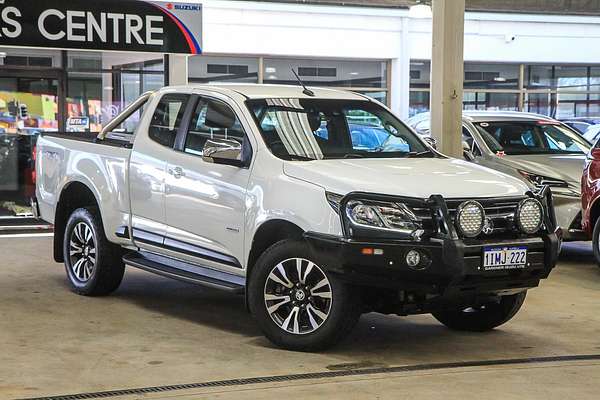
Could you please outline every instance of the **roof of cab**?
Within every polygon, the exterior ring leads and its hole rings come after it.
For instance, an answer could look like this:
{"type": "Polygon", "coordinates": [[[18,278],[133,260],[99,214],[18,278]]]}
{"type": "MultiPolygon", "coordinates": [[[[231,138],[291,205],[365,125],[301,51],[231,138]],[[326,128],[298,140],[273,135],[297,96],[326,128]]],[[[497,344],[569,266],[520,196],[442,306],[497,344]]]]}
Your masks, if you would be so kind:
{"type": "MultiPolygon", "coordinates": [[[[553,118],[539,114],[525,112],[511,111],[485,111],[463,110],[462,115],[463,120],[474,122],[506,121],[551,121],[555,121],[553,118]]],[[[430,119],[430,112],[426,112],[424,113],[418,114],[410,118],[411,121],[421,121],[430,119]]]]}
{"type": "Polygon", "coordinates": [[[250,99],[281,98],[308,98],[358,100],[366,100],[368,97],[349,91],[310,86],[309,89],[315,93],[314,98],[303,93],[303,87],[299,86],[287,85],[261,84],[250,84],[220,83],[218,84],[191,84],[183,86],[177,86],[165,87],[164,89],[183,89],[187,90],[192,89],[204,89],[222,93],[223,94],[229,94],[236,93],[250,99]]]}
{"type": "Polygon", "coordinates": [[[463,111],[463,118],[473,122],[496,121],[506,121],[525,120],[529,121],[533,120],[540,121],[540,120],[547,121],[555,121],[552,118],[539,114],[525,112],[511,111],[463,111]]]}

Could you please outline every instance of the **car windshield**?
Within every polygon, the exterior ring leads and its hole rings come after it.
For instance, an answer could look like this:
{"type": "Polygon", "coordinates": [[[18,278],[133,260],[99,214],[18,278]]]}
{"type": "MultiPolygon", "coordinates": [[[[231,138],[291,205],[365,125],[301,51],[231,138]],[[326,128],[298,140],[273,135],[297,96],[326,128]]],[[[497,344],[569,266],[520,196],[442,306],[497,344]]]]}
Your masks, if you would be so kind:
{"type": "Polygon", "coordinates": [[[282,98],[274,99],[249,100],[247,104],[253,115],[267,145],[274,155],[286,160],[315,160],[326,159],[361,158],[434,157],[435,155],[415,134],[384,108],[370,101],[362,101],[311,99],[293,99],[282,98]]]}
{"type": "Polygon", "coordinates": [[[507,155],[540,154],[584,154],[588,152],[590,147],[586,140],[570,130],[557,123],[542,121],[503,121],[501,122],[480,122],[474,124],[485,141],[493,152],[503,152],[507,155]]]}

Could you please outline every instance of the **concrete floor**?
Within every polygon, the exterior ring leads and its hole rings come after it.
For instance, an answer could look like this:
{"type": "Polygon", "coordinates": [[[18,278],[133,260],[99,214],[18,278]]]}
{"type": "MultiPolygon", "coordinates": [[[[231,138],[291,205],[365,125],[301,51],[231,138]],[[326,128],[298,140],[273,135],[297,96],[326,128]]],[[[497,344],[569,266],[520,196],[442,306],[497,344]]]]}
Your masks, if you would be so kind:
{"type": "MultiPolygon", "coordinates": [[[[404,318],[371,314],[363,316],[353,334],[339,346],[322,354],[293,353],[274,348],[261,334],[244,307],[242,298],[166,279],[133,269],[128,270],[122,286],[112,297],[88,298],[77,296],[69,291],[62,266],[51,261],[51,237],[35,238],[0,238],[0,399],[20,398],[253,377],[328,371],[351,368],[570,355],[600,354],[600,269],[593,262],[589,244],[568,245],[563,252],[559,266],[541,287],[531,291],[524,307],[515,319],[500,329],[484,334],[457,333],[448,330],[428,315],[404,318]]],[[[492,398],[513,399],[597,399],[600,391],[600,361],[565,362],[443,369],[248,385],[119,397],[125,399],[152,398],[200,398],[239,399],[295,397],[300,398],[400,398],[417,393],[420,399],[439,398],[442,393],[446,399],[492,398]]]]}

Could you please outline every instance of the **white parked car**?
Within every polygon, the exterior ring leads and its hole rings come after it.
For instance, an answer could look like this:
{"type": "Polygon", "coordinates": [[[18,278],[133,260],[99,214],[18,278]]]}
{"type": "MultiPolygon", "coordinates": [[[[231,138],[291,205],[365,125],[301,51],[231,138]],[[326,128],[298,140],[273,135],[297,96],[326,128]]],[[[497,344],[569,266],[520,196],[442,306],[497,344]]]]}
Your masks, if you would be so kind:
{"type": "MultiPolygon", "coordinates": [[[[583,231],[581,225],[581,179],[586,157],[591,148],[590,143],[564,124],[551,118],[537,114],[505,111],[463,111],[462,134],[465,158],[475,163],[513,176],[521,179],[533,187],[547,185],[552,189],[557,223],[561,227],[564,241],[587,240],[587,236],[583,231]]],[[[423,113],[408,119],[407,124],[423,135],[429,135],[430,118],[429,113],[423,113]]]]}
{"type": "Polygon", "coordinates": [[[361,313],[373,311],[403,315],[429,313],[451,328],[478,331],[489,330],[511,319],[521,307],[527,291],[549,275],[556,262],[560,241],[549,209],[550,191],[533,192],[522,181],[471,163],[441,156],[379,103],[362,95],[326,89],[309,90],[291,86],[236,85],[168,87],[142,97],[115,119],[95,141],[75,140],[70,135],[43,134],[37,145],[37,207],[43,218],[55,225],[54,260],[63,262],[73,291],[83,295],[105,295],[119,288],[125,264],[176,279],[246,295],[247,306],[268,338],[285,349],[318,350],[334,344],[352,329],[361,313]]]}

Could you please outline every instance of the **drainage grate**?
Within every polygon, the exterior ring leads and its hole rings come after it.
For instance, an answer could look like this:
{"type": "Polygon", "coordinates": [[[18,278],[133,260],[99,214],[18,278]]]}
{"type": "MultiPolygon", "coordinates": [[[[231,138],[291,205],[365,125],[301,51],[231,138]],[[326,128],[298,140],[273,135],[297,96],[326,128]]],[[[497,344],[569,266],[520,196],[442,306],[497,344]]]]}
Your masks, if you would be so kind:
{"type": "Polygon", "coordinates": [[[600,360],[600,354],[593,354],[589,355],[574,355],[513,359],[507,359],[425,364],[391,367],[384,367],[333,371],[261,377],[235,379],[195,383],[115,390],[110,391],[86,393],[30,398],[21,400],[67,400],[100,399],[131,395],[135,395],[204,388],[239,386],[255,384],[284,382],[317,379],[378,374],[421,371],[457,368],[504,365],[545,363],[575,361],[587,361],[600,360]]]}

